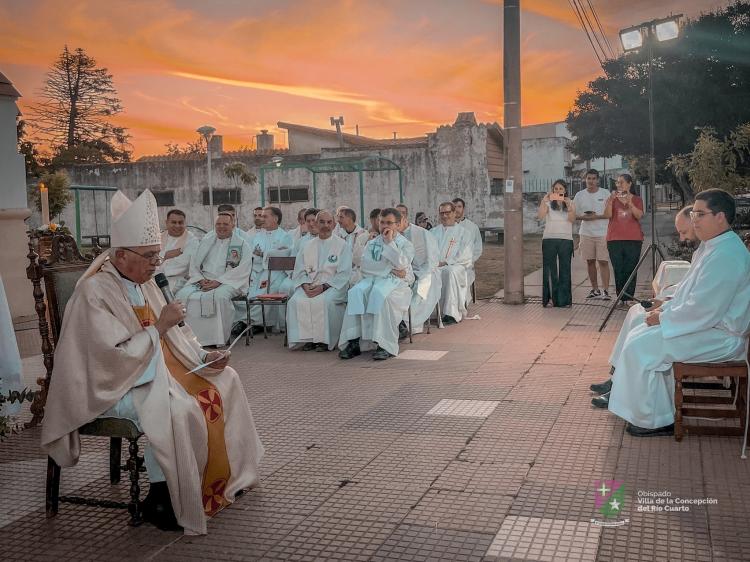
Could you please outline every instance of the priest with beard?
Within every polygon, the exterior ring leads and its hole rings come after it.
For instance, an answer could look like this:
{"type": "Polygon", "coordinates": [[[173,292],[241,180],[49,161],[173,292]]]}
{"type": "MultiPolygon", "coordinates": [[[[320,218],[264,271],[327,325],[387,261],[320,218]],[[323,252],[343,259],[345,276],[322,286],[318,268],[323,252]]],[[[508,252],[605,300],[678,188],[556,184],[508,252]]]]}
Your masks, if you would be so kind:
{"type": "Polygon", "coordinates": [[[345,311],[352,261],[351,252],[345,241],[339,237],[333,235],[334,221],[331,212],[323,210],[317,214],[317,237],[308,242],[297,256],[294,270],[291,280],[296,288],[287,305],[287,318],[288,340],[290,349],[303,342],[302,351],[328,351],[337,346],[345,311]]]}
{"type": "Polygon", "coordinates": [[[175,295],[186,304],[187,312],[186,321],[191,327],[202,346],[221,346],[226,344],[230,335],[235,309],[232,299],[243,294],[247,289],[252,257],[251,249],[234,224],[234,217],[229,213],[220,213],[216,218],[215,229],[203,237],[191,260],[188,284],[175,295]]]}
{"type": "Polygon", "coordinates": [[[467,230],[456,224],[456,215],[454,202],[445,202],[439,206],[439,218],[442,223],[429,231],[430,235],[434,236],[438,245],[438,267],[442,281],[442,289],[440,302],[443,316],[442,321],[445,325],[457,324],[467,313],[468,294],[470,286],[469,271],[472,267],[472,247],[473,241],[467,230]]]}
{"type": "Polygon", "coordinates": [[[152,278],[160,261],[160,237],[155,198],[147,189],[132,203],[119,191],[112,197],[111,250],[99,256],[80,279],[66,307],[47,398],[41,440],[42,449],[63,468],[77,464],[82,450],[78,428],[98,418],[121,418],[133,421],[146,436],[145,466],[150,482],[149,494],[141,504],[144,519],[165,530],[183,530],[186,535],[206,534],[208,518],[233,501],[238,492],[259,482],[259,465],[263,451],[238,373],[228,366],[229,354],[203,350],[189,327],[177,325],[184,319],[184,306],[179,300],[168,304],[152,278]]]}
{"type": "Polygon", "coordinates": [[[702,243],[694,254],[690,269],[671,299],[646,315],[644,322],[631,330],[616,361],[609,401],[609,410],[628,422],[626,432],[636,437],[672,434],[674,430],[674,399],[675,383],[671,367],[674,362],[718,362],[744,360],[747,356],[747,343],[750,328],[750,253],[731,226],[735,218],[735,203],[732,195],[719,189],[710,189],[697,193],[690,216],[696,236],[702,243]]]}
{"type": "Polygon", "coordinates": [[[350,286],[355,285],[361,278],[361,267],[362,257],[365,245],[370,239],[369,232],[356,223],[357,217],[356,212],[348,206],[342,206],[337,209],[337,215],[338,229],[333,232],[346,241],[352,255],[352,272],[350,282],[350,286]]]}

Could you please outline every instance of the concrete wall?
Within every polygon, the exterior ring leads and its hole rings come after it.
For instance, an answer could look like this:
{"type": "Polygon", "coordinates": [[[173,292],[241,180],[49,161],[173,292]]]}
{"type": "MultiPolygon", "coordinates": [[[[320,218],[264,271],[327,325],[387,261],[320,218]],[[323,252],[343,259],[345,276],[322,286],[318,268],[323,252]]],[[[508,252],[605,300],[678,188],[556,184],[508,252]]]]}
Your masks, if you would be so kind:
{"type": "Polygon", "coordinates": [[[328,138],[308,132],[295,129],[288,130],[289,154],[319,154],[322,148],[339,148],[339,142],[337,138],[328,138]]]}
{"type": "Polygon", "coordinates": [[[3,243],[0,247],[0,272],[6,292],[12,318],[34,314],[34,305],[30,285],[25,275],[25,269],[28,264],[26,257],[28,251],[26,231],[27,227],[24,221],[30,214],[27,203],[24,157],[17,152],[17,135],[16,122],[18,111],[14,97],[0,95],[0,239],[3,243]]]}
{"type": "Polygon", "coordinates": [[[550,179],[563,178],[569,175],[569,171],[572,167],[572,155],[570,151],[570,140],[563,137],[547,137],[522,140],[524,178],[545,178],[550,179]]]}

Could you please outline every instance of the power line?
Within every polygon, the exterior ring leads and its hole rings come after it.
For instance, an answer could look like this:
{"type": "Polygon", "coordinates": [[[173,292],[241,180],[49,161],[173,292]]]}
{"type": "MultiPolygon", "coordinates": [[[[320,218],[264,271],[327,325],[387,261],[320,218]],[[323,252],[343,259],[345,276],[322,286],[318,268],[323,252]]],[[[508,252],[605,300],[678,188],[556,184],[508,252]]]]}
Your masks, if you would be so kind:
{"type": "Polygon", "coordinates": [[[603,62],[601,57],[590,35],[582,17],[579,11],[577,4],[572,0],[568,0],[570,5],[574,12],[578,21],[580,22],[581,28],[584,32],[590,44],[599,63],[599,65],[603,67],[603,62]]]}
{"type": "Polygon", "coordinates": [[[616,53],[611,44],[604,30],[599,17],[593,5],[591,0],[586,0],[594,17],[600,32],[606,43],[608,47],[611,57],[609,58],[615,58],[616,53]]]}
{"type": "Polygon", "coordinates": [[[577,4],[587,24],[588,29],[593,36],[602,54],[602,59],[605,60],[609,59],[610,57],[605,50],[599,37],[584,6],[580,0],[576,0],[576,4],[577,4]]]}

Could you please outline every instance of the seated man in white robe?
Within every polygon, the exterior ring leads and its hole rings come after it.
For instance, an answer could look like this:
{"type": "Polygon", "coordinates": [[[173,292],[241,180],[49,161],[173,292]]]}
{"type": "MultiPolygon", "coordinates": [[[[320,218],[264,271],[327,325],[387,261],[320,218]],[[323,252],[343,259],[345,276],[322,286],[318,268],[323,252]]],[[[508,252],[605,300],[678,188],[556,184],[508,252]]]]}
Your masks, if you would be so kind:
{"type": "MultiPolygon", "coordinates": [[[[288,274],[283,271],[271,271],[270,283],[269,287],[269,276],[268,261],[269,257],[287,257],[291,255],[294,244],[290,235],[279,226],[282,220],[282,213],[279,208],[268,206],[263,211],[263,229],[257,232],[253,241],[252,256],[252,270],[250,280],[250,285],[247,295],[251,298],[261,294],[284,293],[288,294],[288,274]]],[[[285,320],[282,306],[270,306],[265,309],[265,324],[269,329],[280,331],[285,328],[285,320]]],[[[263,325],[262,313],[260,305],[253,305],[250,310],[253,327],[262,331],[263,325]]]]}
{"type": "MultiPolygon", "coordinates": [[[[475,265],[483,251],[483,246],[481,233],[477,224],[470,220],[465,216],[466,206],[465,202],[461,197],[456,197],[451,201],[455,205],[456,213],[456,224],[464,228],[467,232],[469,236],[468,240],[472,250],[471,265],[467,270],[469,288],[474,283],[476,278],[475,265]]],[[[467,294],[467,307],[471,297],[470,290],[467,294]]]]}
{"type": "MultiPolygon", "coordinates": [[[[296,257],[304,245],[318,236],[317,216],[320,210],[316,208],[309,208],[304,211],[303,217],[305,222],[305,233],[298,239],[294,242],[291,255],[296,257]]],[[[292,286],[292,291],[295,289],[292,286]]]]}
{"type": "Polygon", "coordinates": [[[198,241],[192,233],[187,230],[185,213],[178,209],[173,209],[168,212],[166,220],[167,231],[161,233],[161,250],[160,254],[162,261],[159,271],[166,275],[174,295],[186,284],[189,272],[190,260],[198,245],[198,241]]]}
{"type": "Polygon", "coordinates": [[[337,234],[345,240],[352,254],[352,275],[350,281],[350,287],[356,284],[361,278],[361,264],[364,248],[370,237],[369,232],[356,223],[357,217],[356,213],[353,209],[343,206],[338,208],[337,219],[339,229],[337,234]]]}
{"type": "Polygon", "coordinates": [[[380,233],[380,218],[381,208],[376,208],[371,211],[369,216],[370,224],[369,232],[370,236],[370,240],[376,238],[380,233]]]}
{"type": "Polygon", "coordinates": [[[349,279],[351,274],[351,252],[345,241],[333,235],[334,221],[331,213],[324,210],[318,213],[317,222],[318,236],[306,244],[301,252],[297,255],[294,272],[291,279],[296,288],[287,306],[288,343],[291,348],[303,342],[302,351],[328,351],[334,349],[338,343],[345,311],[349,279]]]}
{"type": "Polygon", "coordinates": [[[691,268],[671,299],[646,315],[644,323],[632,328],[615,363],[608,409],[628,422],[626,432],[635,436],[673,434],[675,384],[671,367],[674,362],[722,362],[745,359],[747,352],[747,339],[750,329],[750,253],[730,226],[735,218],[735,203],[731,194],[719,189],[709,189],[696,194],[691,217],[696,236],[703,242],[693,256],[691,268]]]}
{"type": "Polygon", "coordinates": [[[239,225],[239,221],[236,210],[234,206],[230,204],[220,204],[217,208],[217,213],[227,213],[231,215],[234,222],[234,234],[240,237],[245,240],[248,244],[252,245],[253,234],[245,231],[241,229],[239,225]]]}
{"type": "Polygon", "coordinates": [[[202,346],[222,346],[228,342],[235,312],[235,308],[232,299],[244,294],[247,290],[252,260],[252,252],[246,241],[236,231],[232,214],[222,213],[217,216],[214,231],[210,232],[202,239],[191,260],[189,278],[186,286],[177,293],[176,297],[186,303],[187,311],[186,319],[202,346]]]}
{"type": "Polygon", "coordinates": [[[347,308],[339,340],[340,358],[349,359],[361,354],[361,347],[369,348],[376,347],[373,360],[385,360],[398,354],[399,325],[408,309],[412,295],[410,287],[414,280],[411,264],[414,258],[414,249],[411,243],[399,233],[397,227],[401,220],[400,212],[392,207],[381,210],[380,219],[381,234],[365,245],[362,263],[362,280],[349,290],[347,308]]]}
{"type": "Polygon", "coordinates": [[[472,239],[467,230],[455,223],[455,205],[451,202],[445,202],[439,206],[439,217],[441,224],[428,231],[436,239],[438,246],[438,269],[440,273],[442,282],[440,302],[443,316],[441,321],[446,325],[451,325],[460,322],[466,314],[470,286],[468,273],[471,267],[472,251],[472,239]]]}
{"type": "Polygon", "coordinates": [[[288,231],[292,239],[295,244],[307,231],[305,220],[305,216],[306,208],[303,208],[298,211],[297,216],[297,226],[294,228],[288,231]]]}
{"type": "MultiPolygon", "coordinates": [[[[425,229],[409,222],[408,217],[408,208],[404,205],[395,206],[402,214],[402,220],[398,230],[414,245],[415,255],[412,266],[415,277],[415,282],[412,288],[413,293],[411,305],[411,311],[412,333],[422,333],[424,329],[424,323],[428,320],[435,309],[441,295],[442,282],[441,273],[438,269],[439,258],[437,240],[425,229]]],[[[403,330],[407,329],[406,324],[403,324],[403,330]]],[[[401,335],[408,336],[408,331],[401,335]]]]}
{"type": "Polygon", "coordinates": [[[152,278],[160,261],[160,237],[155,198],[147,189],[132,203],[119,191],[112,197],[111,249],[97,258],[79,281],[68,303],[55,356],[41,439],[42,448],[63,468],[78,463],[81,445],[78,429],[98,417],[130,419],[146,435],[145,466],[150,482],[148,497],[139,504],[144,519],[167,531],[183,528],[186,535],[206,534],[208,518],[233,501],[238,492],[260,481],[258,466],[263,454],[243,387],[236,372],[228,366],[229,354],[203,351],[189,327],[177,325],[184,317],[184,305],[178,300],[168,305],[152,278]],[[193,373],[192,369],[213,362],[193,373]]]}
{"type": "MultiPolygon", "coordinates": [[[[664,260],[660,265],[653,283],[654,287],[654,299],[650,300],[651,306],[648,310],[640,304],[633,305],[629,309],[609,357],[610,371],[610,378],[614,370],[614,365],[622,350],[623,345],[633,327],[643,324],[649,310],[658,309],[663,303],[672,298],[681,280],[686,274],[690,263],[681,260],[671,261],[664,260]],[[680,275],[678,280],[677,276],[672,271],[680,275]]],[[[688,206],[678,212],[675,218],[675,227],[679,236],[680,243],[687,246],[696,244],[695,233],[689,216],[693,206],[688,206]]],[[[607,408],[612,383],[611,378],[604,382],[590,385],[590,389],[594,392],[601,395],[592,399],[592,405],[601,408],[607,408]]]]}
{"type": "MultiPolygon", "coordinates": [[[[264,223],[264,211],[263,207],[256,207],[253,211],[253,226],[245,232],[248,238],[251,240],[255,235],[263,229],[264,223]]],[[[251,247],[252,247],[252,242],[250,240],[251,247]]]]}

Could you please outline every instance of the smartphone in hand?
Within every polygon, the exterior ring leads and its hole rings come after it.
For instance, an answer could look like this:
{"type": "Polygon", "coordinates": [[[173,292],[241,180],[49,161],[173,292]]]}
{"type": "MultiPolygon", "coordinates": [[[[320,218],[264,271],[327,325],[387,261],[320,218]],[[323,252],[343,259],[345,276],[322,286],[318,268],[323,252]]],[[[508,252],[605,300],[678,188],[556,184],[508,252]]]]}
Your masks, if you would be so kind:
{"type": "Polygon", "coordinates": [[[564,195],[559,193],[551,193],[549,199],[551,201],[563,201],[564,199],[564,195]]]}

